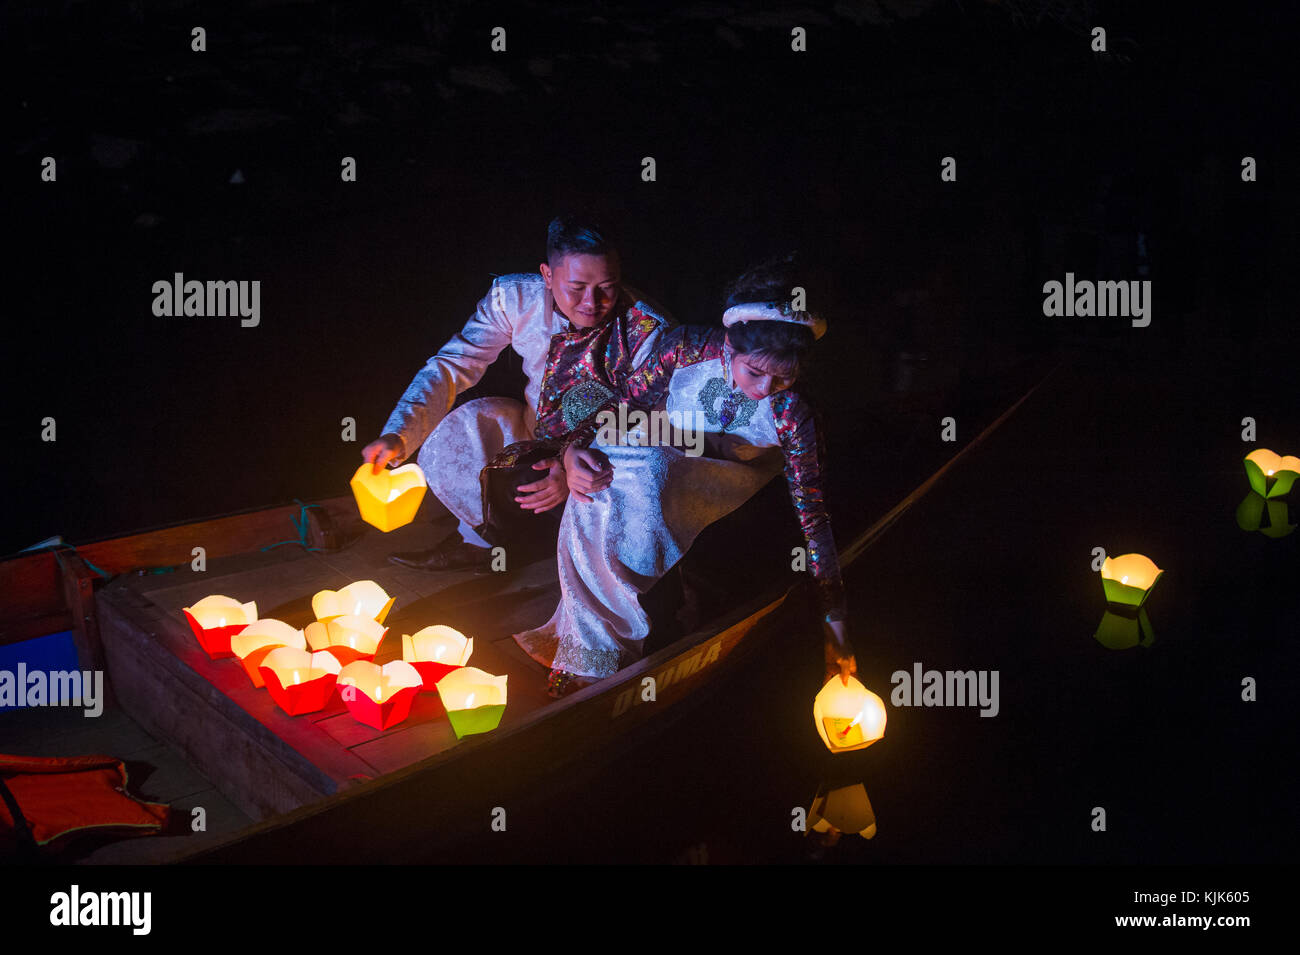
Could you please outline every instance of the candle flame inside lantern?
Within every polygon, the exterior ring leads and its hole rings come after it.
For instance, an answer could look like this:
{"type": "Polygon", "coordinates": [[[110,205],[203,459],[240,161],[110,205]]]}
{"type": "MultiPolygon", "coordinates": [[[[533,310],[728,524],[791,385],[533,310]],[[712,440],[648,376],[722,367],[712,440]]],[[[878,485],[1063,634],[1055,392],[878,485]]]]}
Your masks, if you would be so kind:
{"type": "Polygon", "coordinates": [[[218,627],[224,627],[227,625],[225,616],[219,618],[218,627]]]}
{"type": "Polygon", "coordinates": [[[465,708],[468,709],[473,707],[473,703],[475,698],[475,692],[470,692],[466,698],[465,703],[465,708]]]}
{"type": "Polygon", "coordinates": [[[301,682],[300,678],[299,671],[295,670],[293,672],[293,684],[296,685],[301,682]]]}
{"type": "Polygon", "coordinates": [[[1275,473],[1274,469],[1270,469],[1265,473],[1269,476],[1273,476],[1275,473]]]}
{"type": "Polygon", "coordinates": [[[1128,575],[1124,575],[1121,579],[1121,583],[1126,584],[1128,583],[1128,579],[1129,579],[1128,575]]]}

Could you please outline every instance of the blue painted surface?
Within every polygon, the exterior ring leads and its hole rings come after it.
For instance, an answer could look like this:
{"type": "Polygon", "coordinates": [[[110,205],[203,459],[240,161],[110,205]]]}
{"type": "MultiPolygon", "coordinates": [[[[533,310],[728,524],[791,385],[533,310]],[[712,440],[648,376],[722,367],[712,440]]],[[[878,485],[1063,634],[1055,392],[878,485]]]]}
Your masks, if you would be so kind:
{"type": "MultiPolygon", "coordinates": [[[[51,671],[70,671],[79,669],[72,631],[64,631],[14,644],[0,646],[0,670],[16,674],[20,662],[24,664],[28,673],[34,670],[51,671]]],[[[21,708],[13,705],[0,705],[0,712],[21,708]]]]}

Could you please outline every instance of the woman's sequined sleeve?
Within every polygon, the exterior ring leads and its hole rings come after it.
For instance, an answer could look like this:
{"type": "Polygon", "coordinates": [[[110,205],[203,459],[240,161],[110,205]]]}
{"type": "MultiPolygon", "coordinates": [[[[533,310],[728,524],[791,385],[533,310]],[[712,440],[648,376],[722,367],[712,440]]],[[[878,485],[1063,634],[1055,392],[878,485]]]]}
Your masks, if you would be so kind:
{"type": "Polygon", "coordinates": [[[785,474],[796,513],[807,543],[809,569],[814,578],[822,611],[829,620],[845,620],[845,596],[831,523],[824,499],[824,446],[812,406],[795,391],[778,392],[771,400],[775,424],[785,456],[785,474]]]}
{"type": "Polygon", "coordinates": [[[621,394],[614,397],[566,437],[566,443],[586,447],[592,443],[600,429],[599,417],[606,412],[617,412],[618,401],[626,401],[630,409],[651,410],[662,402],[667,395],[673,374],[677,368],[720,356],[725,334],[724,330],[705,326],[679,326],[661,334],[657,346],[644,363],[629,376],[621,394]]]}

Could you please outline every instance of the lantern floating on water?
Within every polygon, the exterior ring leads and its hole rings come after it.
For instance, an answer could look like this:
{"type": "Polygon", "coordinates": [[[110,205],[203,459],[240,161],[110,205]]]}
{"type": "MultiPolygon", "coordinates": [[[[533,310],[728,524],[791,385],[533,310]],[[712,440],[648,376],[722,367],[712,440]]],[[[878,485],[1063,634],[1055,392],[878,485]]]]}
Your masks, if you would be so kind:
{"type": "Polygon", "coordinates": [[[843,752],[865,748],[883,737],[887,720],[884,704],[880,697],[868,690],[855,677],[849,677],[847,687],[840,676],[834,676],[823,688],[814,699],[813,714],[817,729],[827,747],[833,752],[843,752]]]}
{"type": "Polygon", "coordinates": [[[349,614],[307,624],[305,637],[312,650],[332,653],[344,666],[359,660],[368,660],[374,657],[388,629],[372,619],[349,614]]]}
{"type": "Polygon", "coordinates": [[[414,463],[394,469],[384,469],[374,475],[372,463],[363,463],[353,476],[350,483],[363,520],[382,531],[388,532],[411,522],[416,515],[427,486],[423,471],[414,463]]]}
{"type": "Polygon", "coordinates": [[[495,676],[473,667],[461,667],[452,671],[437,682],[437,690],[456,736],[462,738],[467,735],[489,732],[499,725],[505,710],[507,699],[507,675],[495,676]]]}
{"type": "Polygon", "coordinates": [[[370,618],[380,623],[385,620],[395,601],[395,597],[390,597],[380,585],[372,580],[362,580],[350,584],[337,591],[321,590],[312,597],[312,609],[317,620],[323,622],[335,617],[347,615],[370,618]]]}
{"type": "Polygon", "coordinates": [[[235,599],[220,595],[211,595],[200,600],[190,607],[183,608],[183,612],[200,645],[212,660],[234,657],[231,647],[231,638],[257,619],[256,602],[241,603],[235,599]]]}
{"type": "Polygon", "coordinates": [[[232,651],[240,661],[255,687],[261,688],[265,685],[259,667],[265,657],[275,648],[283,646],[306,650],[307,643],[303,632],[295,629],[288,624],[272,618],[265,618],[251,623],[231,640],[232,651]]]}
{"type": "Polygon", "coordinates": [[[421,674],[424,692],[434,692],[437,683],[451,671],[467,664],[473,649],[473,640],[451,627],[443,625],[435,625],[424,628],[413,635],[402,635],[402,659],[412,665],[421,674]]]}
{"type": "Polygon", "coordinates": [[[1127,554],[1114,558],[1106,557],[1100,573],[1107,602],[1123,607],[1142,607],[1162,572],[1153,561],[1141,554],[1127,554]]]}
{"type": "Polygon", "coordinates": [[[1257,449],[1245,457],[1244,463],[1250,484],[1253,490],[1263,497],[1271,498],[1284,496],[1289,492],[1300,473],[1300,458],[1293,456],[1280,456],[1268,449],[1257,449]]]}
{"type": "Polygon", "coordinates": [[[333,654],[322,652],[313,653],[292,647],[282,646],[270,651],[261,662],[259,669],[267,689],[274,701],[289,715],[299,715],[319,711],[327,705],[334,692],[341,665],[333,654]]]}
{"type": "Polygon", "coordinates": [[[381,667],[369,661],[360,660],[344,666],[338,674],[337,683],[344,701],[354,719],[379,730],[384,730],[406,719],[412,704],[421,689],[421,676],[411,665],[396,659],[381,667]]]}

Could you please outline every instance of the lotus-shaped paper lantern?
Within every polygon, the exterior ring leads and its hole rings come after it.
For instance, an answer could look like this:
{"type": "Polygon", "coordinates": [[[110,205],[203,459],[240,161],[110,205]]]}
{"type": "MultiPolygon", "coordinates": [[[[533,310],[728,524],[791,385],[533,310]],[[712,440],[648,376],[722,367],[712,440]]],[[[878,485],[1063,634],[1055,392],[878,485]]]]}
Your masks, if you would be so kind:
{"type": "Polygon", "coordinates": [[[427,486],[423,472],[416,464],[410,464],[394,469],[384,469],[374,475],[372,463],[364,463],[355,473],[350,483],[363,520],[382,531],[387,532],[410,523],[416,515],[427,486]]]}
{"type": "Polygon", "coordinates": [[[1300,474],[1300,458],[1293,456],[1280,456],[1268,449],[1257,449],[1245,457],[1244,464],[1251,487],[1260,495],[1267,498],[1280,497],[1287,494],[1300,474]]]}
{"type": "Polygon", "coordinates": [[[388,629],[372,619],[348,615],[343,615],[324,622],[314,622],[307,625],[304,632],[311,650],[331,653],[345,666],[358,660],[369,660],[374,657],[388,629]]]}
{"type": "Polygon", "coordinates": [[[255,620],[231,639],[231,646],[234,654],[240,661],[255,687],[264,687],[264,681],[259,669],[261,663],[268,654],[277,647],[285,646],[304,650],[308,647],[303,632],[295,629],[288,624],[272,618],[255,620]]]}
{"type": "Polygon", "coordinates": [[[812,831],[823,833],[856,833],[867,839],[873,838],[877,831],[876,819],[864,785],[858,784],[820,791],[815,797],[808,813],[808,820],[812,825],[812,831]]]}
{"type": "Polygon", "coordinates": [[[211,595],[200,600],[190,607],[183,608],[183,612],[200,645],[212,660],[233,657],[230,642],[232,637],[258,618],[255,602],[241,603],[235,599],[221,595],[211,595]]]}
{"type": "Polygon", "coordinates": [[[1141,607],[1145,602],[1151,590],[1163,572],[1153,561],[1141,554],[1127,554],[1114,558],[1106,557],[1101,570],[1101,575],[1105,596],[1109,603],[1124,607],[1141,607]]]}
{"type": "Polygon", "coordinates": [[[395,601],[395,597],[390,597],[379,584],[371,580],[353,582],[337,591],[323,589],[312,597],[312,609],[317,620],[323,622],[332,618],[346,615],[370,618],[380,623],[384,622],[395,601]]]}
{"type": "Polygon", "coordinates": [[[884,704],[880,697],[868,690],[855,677],[849,676],[847,686],[838,675],[827,682],[814,699],[813,714],[817,729],[826,746],[833,752],[843,752],[865,748],[883,737],[887,720],[884,704]]]}
{"type": "Polygon", "coordinates": [[[467,664],[473,649],[473,641],[450,626],[436,625],[424,628],[413,635],[402,635],[402,659],[414,666],[423,679],[423,689],[427,692],[434,691],[438,682],[451,671],[467,664]]]}
{"type": "Polygon", "coordinates": [[[437,683],[437,690],[456,736],[462,738],[467,735],[489,732],[499,725],[505,710],[507,699],[507,675],[495,676],[473,667],[461,667],[450,672],[437,683]]]}
{"type": "Polygon", "coordinates": [[[359,660],[341,668],[337,681],[342,697],[354,719],[379,730],[383,730],[399,723],[408,716],[411,706],[421,687],[421,677],[413,667],[403,661],[394,660],[381,667],[369,661],[359,660]]]}
{"type": "Polygon", "coordinates": [[[292,647],[282,646],[270,651],[262,661],[259,669],[267,689],[274,701],[289,715],[299,715],[319,711],[327,705],[334,692],[341,665],[334,655],[324,652],[313,653],[292,647]]]}

